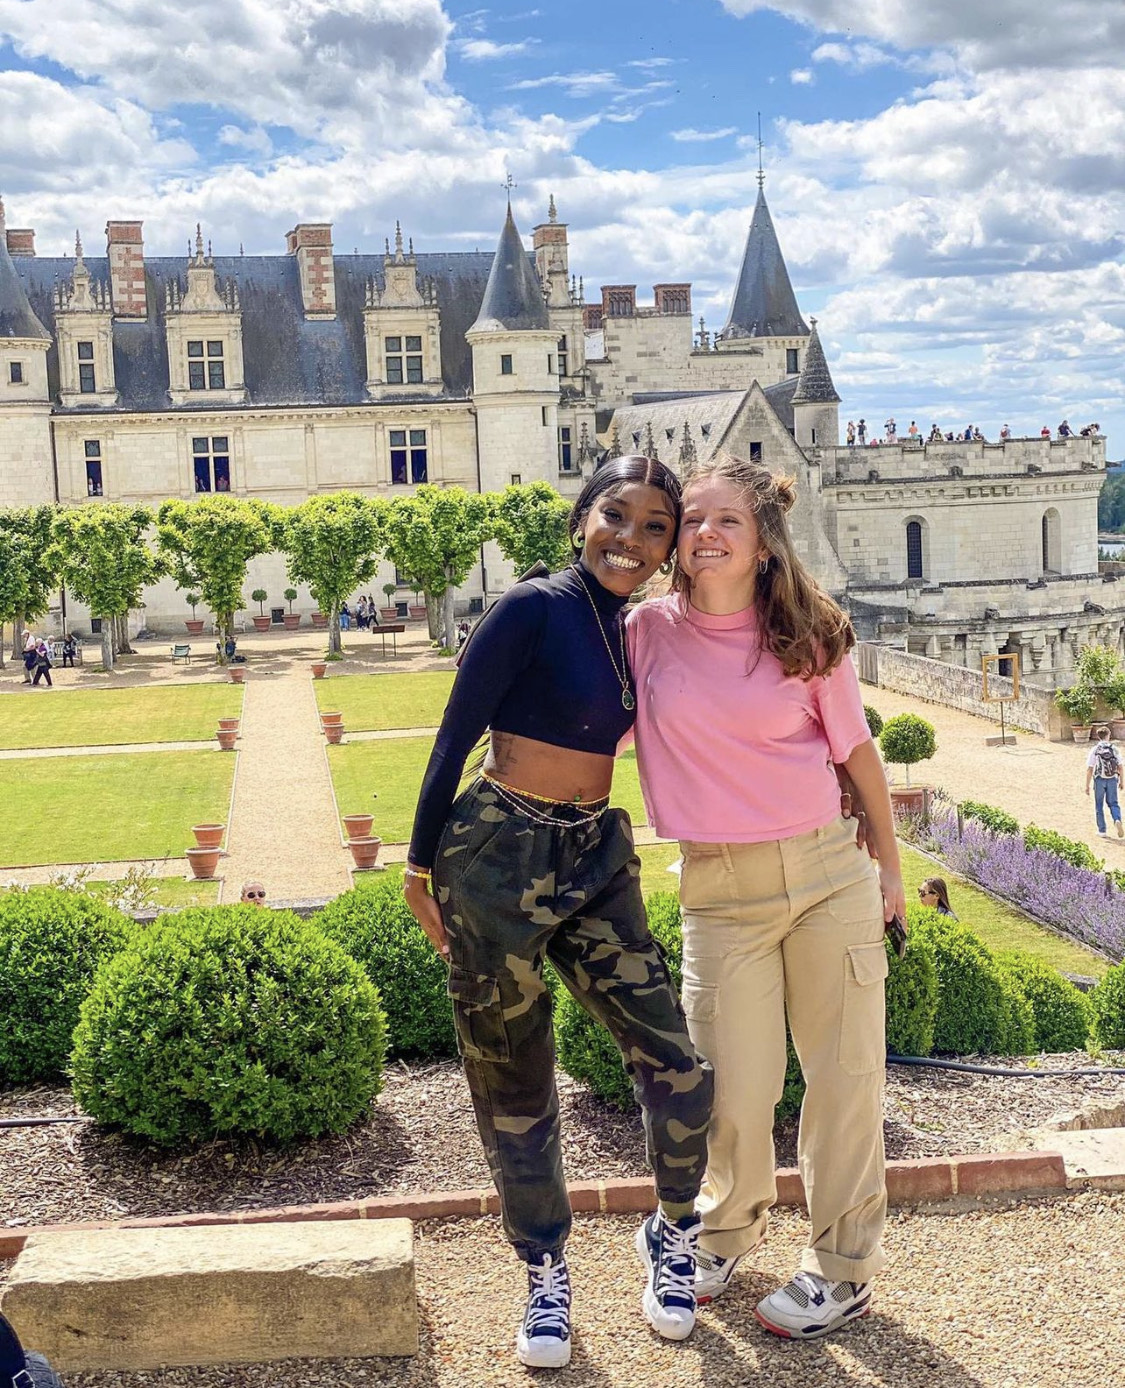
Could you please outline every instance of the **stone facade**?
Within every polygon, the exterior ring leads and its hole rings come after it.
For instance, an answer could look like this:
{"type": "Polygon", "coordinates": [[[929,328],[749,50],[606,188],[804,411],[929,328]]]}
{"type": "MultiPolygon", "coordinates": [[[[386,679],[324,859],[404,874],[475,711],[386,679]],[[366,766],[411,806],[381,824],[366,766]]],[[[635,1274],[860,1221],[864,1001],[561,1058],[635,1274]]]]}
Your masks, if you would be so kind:
{"type": "MultiPolygon", "coordinates": [[[[1125,590],[1096,560],[1096,505],[1106,462],[1102,438],[840,447],[839,402],[817,334],[801,317],[762,190],[758,194],[727,324],[718,334],[693,326],[690,284],[656,284],[651,304],[637,304],[636,285],[606,285],[592,304],[570,269],[568,231],[552,202],[526,249],[509,212],[495,254],[417,252],[398,227],[384,254],[337,255],[329,224],[301,223],[286,235],[284,255],[214,256],[197,227],[193,255],[146,259],[141,222],[109,222],[105,257],[37,257],[33,230],[5,230],[0,204],[0,506],[104,499],[148,503],[220,490],[294,506],[313,493],[347,488],[389,498],[424,482],[490,490],[541,479],[572,497],[605,453],[649,450],[682,472],[724,449],[792,473],[803,496],[793,516],[798,551],[823,583],[849,604],[861,635],[977,671],[982,653],[1020,652],[1026,678],[1049,687],[1068,679],[1077,649],[1089,639],[1122,646],[1125,590]]],[[[477,607],[510,583],[511,572],[491,545],[460,597],[477,607]]],[[[146,625],[174,629],[186,613],[182,597],[165,581],[146,595],[146,625]]],[[[265,587],[275,606],[286,583],[281,560],[272,555],[254,563],[246,589],[265,587]]],[[[371,591],[399,577],[385,564],[371,591]]]]}

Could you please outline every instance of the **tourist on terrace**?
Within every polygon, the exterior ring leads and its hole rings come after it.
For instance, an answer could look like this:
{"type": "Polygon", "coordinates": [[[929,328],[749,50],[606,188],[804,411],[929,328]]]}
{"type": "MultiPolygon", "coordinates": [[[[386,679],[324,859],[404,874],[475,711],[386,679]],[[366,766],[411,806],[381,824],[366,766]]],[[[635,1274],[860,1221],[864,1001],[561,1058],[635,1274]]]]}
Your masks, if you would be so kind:
{"type": "Polygon", "coordinates": [[[560,573],[517,582],[478,623],[467,643],[422,786],[404,878],[405,900],[431,941],[449,962],[455,1027],[481,1136],[500,1197],[505,1233],[529,1271],[529,1298],[516,1341],[519,1360],[530,1367],[562,1367],[570,1359],[570,1284],[564,1249],[572,1218],[562,1169],[550,994],[541,975],[545,957],[583,1007],[612,1031],[644,1112],[649,1159],[655,1171],[659,1208],[639,1229],[636,1243],[648,1276],[641,1304],[650,1323],[663,1337],[680,1340],[690,1334],[695,1318],[696,1199],[703,1176],[713,1083],[711,1069],[697,1057],[663,958],[648,929],[629,818],[609,804],[615,752],[634,722],[638,694],[627,661],[622,615],[630,594],[669,560],[679,516],[680,482],[660,462],[634,454],[607,463],[591,476],[573,506],[569,524],[575,562],[560,573]],[[492,730],[482,771],[457,795],[467,756],[486,729],[492,730]]]}
{"type": "Polygon", "coordinates": [[[1125,836],[1119,800],[1119,792],[1122,786],[1123,766],[1121,758],[1112,740],[1110,728],[1102,724],[1093,730],[1097,741],[1087,757],[1085,785],[1085,794],[1089,796],[1092,784],[1094,792],[1096,826],[1099,834],[1106,834],[1105,808],[1107,804],[1119,838],[1125,836]]]}
{"type": "Polygon", "coordinates": [[[939,426],[935,423],[932,423],[928,439],[929,443],[944,441],[944,437],[939,426]]]}
{"type": "Polygon", "coordinates": [[[1049,426],[1044,425],[1041,430],[1040,435],[1041,439],[1051,439],[1051,432],[1049,426]]]}
{"type": "Polygon", "coordinates": [[[1057,436],[1060,438],[1072,437],[1072,431],[1066,418],[1058,425],[1057,436]]]}
{"type": "Polygon", "coordinates": [[[894,444],[897,440],[896,427],[896,423],[893,417],[889,417],[885,423],[885,435],[887,444],[894,444]]]}
{"type": "Polygon", "coordinates": [[[917,440],[920,432],[916,422],[912,419],[908,431],[908,437],[913,441],[917,440]]]}
{"type": "Polygon", "coordinates": [[[698,1255],[697,1298],[707,1302],[725,1292],[736,1266],[762,1242],[776,1193],[772,1128],[786,1070],[786,1018],[808,1083],[797,1141],[812,1230],[794,1279],[758,1302],[756,1316],[769,1331],[795,1339],[814,1339],[869,1312],[873,1278],[885,1264],[881,1243],[886,1207],[883,1136],[885,923],[906,912],[887,781],[867,725],[850,649],[855,638],[847,616],[815,582],[796,553],[785,515],[797,498],[796,484],[758,464],[722,456],[687,479],[671,595],[635,607],[627,627],[639,699],[635,736],[644,801],[658,836],[680,840],[684,1004],[693,1041],[716,1068],[716,1097],[700,1211],[704,1225],[698,1255]],[[843,765],[862,797],[880,868],[856,850],[854,825],[843,817],[832,762],[843,765]]]}
{"type": "Polygon", "coordinates": [[[918,894],[921,905],[953,919],[958,919],[950,904],[948,889],[945,879],[938,877],[931,877],[924,880],[918,888],[918,894]]]}
{"type": "Polygon", "coordinates": [[[859,445],[862,446],[866,443],[866,426],[865,419],[861,418],[858,423],[857,428],[857,436],[859,445]]]}
{"type": "Polygon", "coordinates": [[[846,440],[847,446],[851,447],[855,445],[856,439],[856,431],[854,423],[849,420],[847,424],[846,433],[846,440]]]}
{"type": "Polygon", "coordinates": [[[1012,436],[1010,427],[1006,422],[1002,428],[999,435],[1000,440],[1003,442],[1010,440],[1012,436]]]}

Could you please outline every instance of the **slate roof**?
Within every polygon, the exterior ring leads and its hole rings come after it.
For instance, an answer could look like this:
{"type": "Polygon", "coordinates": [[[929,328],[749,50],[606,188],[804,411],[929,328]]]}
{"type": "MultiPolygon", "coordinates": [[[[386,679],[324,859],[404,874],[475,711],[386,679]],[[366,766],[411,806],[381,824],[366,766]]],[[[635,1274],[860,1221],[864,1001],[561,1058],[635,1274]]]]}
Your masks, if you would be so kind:
{"type": "Polygon", "coordinates": [[[801,316],[762,188],[760,186],[728,321],[720,336],[724,339],[808,335],[809,330],[801,316]]]}
{"type": "MultiPolygon", "coordinates": [[[[371,276],[383,287],[383,254],[334,255],[337,320],[307,322],[303,316],[296,256],[293,255],[214,257],[219,281],[235,280],[241,301],[245,376],[249,399],[243,410],[268,405],[344,405],[368,403],[363,322],[366,282],[371,276]]],[[[187,257],[146,257],[147,320],[117,320],[113,326],[115,371],[121,411],[169,410],[167,345],[165,331],[165,285],[174,277],[186,284],[187,257]]],[[[477,317],[493,262],[491,252],[417,253],[418,280],[434,279],[441,319],[442,373],[447,398],[465,398],[472,388],[471,353],[464,334],[477,317]]],[[[68,257],[10,257],[0,250],[0,296],[3,292],[5,261],[13,267],[16,283],[38,317],[40,333],[54,336],[54,286],[70,281],[75,261],[68,257]]],[[[94,281],[109,281],[108,259],[88,256],[84,259],[94,281]]],[[[48,373],[52,396],[59,390],[57,348],[48,352],[48,373]]],[[[538,285],[530,254],[523,252],[527,272],[538,285]]],[[[404,390],[401,400],[423,399],[404,390]]]]}
{"type": "Polygon", "coordinates": [[[814,317],[805,353],[804,362],[800,373],[796,390],[792,397],[792,404],[823,403],[839,403],[841,399],[835,389],[819,337],[814,317]]]}
{"type": "Polygon", "coordinates": [[[44,340],[51,336],[32,309],[22,282],[7,248],[2,205],[0,203],[0,337],[7,338],[44,340]]]}
{"type": "Polygon", "coordinates": [[[473,332],[549,329],[549,317],[538,275],[524,248],[509,205],[506,217],[477,318],[472,325],[473,332]]]}
{"type": "MultiPolygon", "coordinates": [[[[654,399],[646,398],[644,402],[618,408],[612,416],[617,428],[621,452],[639,451],[644,440],[646,425],[651,425],[659,459],[669,465],[678,463],[685,421],[689,426],[699,460],[705,460],[722,441],[746,397],[746,390],[706,393],[694,393],[672,398],[654,399]]],[[[603,445],[608,444],[613,424],[600,438],[603,445]]]]}

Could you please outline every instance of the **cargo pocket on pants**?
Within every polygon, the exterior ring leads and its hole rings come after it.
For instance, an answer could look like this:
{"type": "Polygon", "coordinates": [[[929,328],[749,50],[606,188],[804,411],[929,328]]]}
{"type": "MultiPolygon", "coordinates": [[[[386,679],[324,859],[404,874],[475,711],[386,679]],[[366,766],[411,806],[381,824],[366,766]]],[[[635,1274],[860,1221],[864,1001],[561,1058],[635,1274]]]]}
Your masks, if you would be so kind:
{"type": "Polygon", "coordinates": [[[453,1004],[454,1023],[459,1053],[464,1059],[502,1063],[510,1061],[510,1049],[497,979],[451,967],[448,983],[448,992],[453,1004]]]}
{"type": "Polygon", "coordinates": [[[839,1048],[839,1064],[848,1074],[859,1075],[872,1072],[885,1064],[885,1006],[883,981],[888,973],[888,961],[882,940],[869,944],[848,946],[844,963],[844,993],[839,1048]]]}
{"type": "Polygon", "coordinates": [[[681,994],[684,1013],[688,1020],[704,1023],[713,1023],[717,1015],[717,987],[685,981],[682,986],[681,994]]]}

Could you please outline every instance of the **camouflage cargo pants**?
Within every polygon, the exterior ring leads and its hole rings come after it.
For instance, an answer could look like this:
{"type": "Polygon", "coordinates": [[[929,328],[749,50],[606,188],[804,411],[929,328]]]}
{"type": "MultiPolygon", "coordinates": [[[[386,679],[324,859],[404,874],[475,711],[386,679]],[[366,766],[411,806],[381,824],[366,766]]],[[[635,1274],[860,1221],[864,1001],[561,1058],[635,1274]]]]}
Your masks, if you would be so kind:
{"type": "Polygon", "coordinates": [[[501,1201],[505,1231],[521,1259],[562,1251],[572,1219],[562,1171],[551,998],[541,975],[545,956],[580,1003],[613,1033],[643,1111],[648,1156],[662,1201],[693,1202],[703,1178],[713,1085],[712,1069],[697,1057],[663,957],[648,930],[628,816],[608,808],[589,824],[578,810],[560,806],[560,822],[549,826],[515,808],[485,781],[477,781],[455,803],[436,853],[432,878],[450,941],[450,989],[458,1041],[481,1136],[501,1201]]]}

